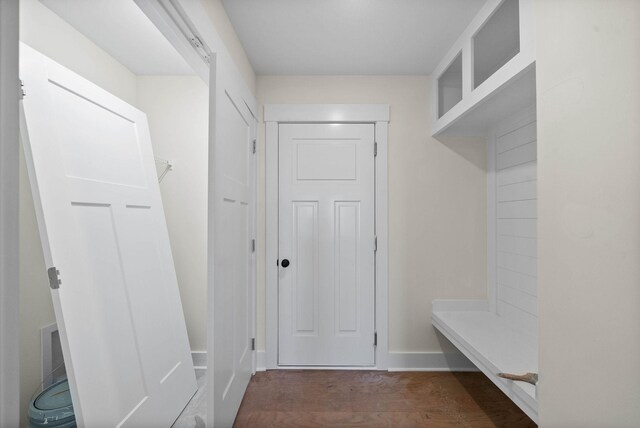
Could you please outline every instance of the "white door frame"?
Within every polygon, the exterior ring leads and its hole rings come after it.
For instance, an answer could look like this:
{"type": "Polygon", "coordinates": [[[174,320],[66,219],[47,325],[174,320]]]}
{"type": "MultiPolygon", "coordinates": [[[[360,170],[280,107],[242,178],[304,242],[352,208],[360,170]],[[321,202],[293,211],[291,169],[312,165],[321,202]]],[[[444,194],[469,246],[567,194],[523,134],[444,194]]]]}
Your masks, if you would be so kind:
{"type": "Polygon", "coordinates": [[[0,1],[0,427],[19,426],[19,381],[19,308],[18,237],[19,181],[18,169],[19,163],[19,130],[18,25],[18,1],[0,1]]]}
{"type": "Polygon", "coordinates": [[[375,329],[377,333],[377,346],[375,352],[375,368],[379,370],[387,370],[388,366],[388,172],[388,138],[389,106],[381,104],[273,104],[264,106],[264,119],[266,131],[266,264],[266,358],[265,365],[267,369],[286,368],[278,366],[278,268],[277,264],[278,254],[278,151],[279,137],[278,128],[280,123],[369,123],[375,125],[375,141],[377,145],[377,155],[375,159],[375,227],[378,245],[376,254],[375,289],[375,329]]]}

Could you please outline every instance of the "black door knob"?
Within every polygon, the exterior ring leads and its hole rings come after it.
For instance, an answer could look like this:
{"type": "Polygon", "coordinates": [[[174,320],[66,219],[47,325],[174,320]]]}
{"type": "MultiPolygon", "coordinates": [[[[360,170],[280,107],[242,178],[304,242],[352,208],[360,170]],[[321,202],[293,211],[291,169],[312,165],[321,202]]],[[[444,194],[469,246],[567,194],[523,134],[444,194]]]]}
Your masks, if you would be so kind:
{"type": "Polygon", "coordinates": [[[281,263],[281,266],[284,268],[288,267],[290,264],[289,260],[287,259],[283,259],[281,263]]]}

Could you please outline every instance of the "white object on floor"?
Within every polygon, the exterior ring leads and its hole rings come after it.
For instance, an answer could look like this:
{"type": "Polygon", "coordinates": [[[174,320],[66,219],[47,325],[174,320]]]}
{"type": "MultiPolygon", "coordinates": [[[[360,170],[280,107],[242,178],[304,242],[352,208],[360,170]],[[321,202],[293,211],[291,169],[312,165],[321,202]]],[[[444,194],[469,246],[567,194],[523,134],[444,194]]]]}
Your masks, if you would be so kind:
{"type": "Polygon", "coordinates": [[[79,427],[110,427],[170,426],[196,390],[196,384],[165,219],[160,196],[146,116],[140,111],[25,45],[21,45],[21,74],[26,94],[22,103],[21,130],[46,264],[49,268],[50,285],[77,422],[79,427]]]}
{"type": "Polygon", "coordinates": [[[207,417],[207,381],[206,370],[202,369],[195,369],[195,371],[198,387],[197,391],[173,425],[172,428],[205,428],[207,417]]]}

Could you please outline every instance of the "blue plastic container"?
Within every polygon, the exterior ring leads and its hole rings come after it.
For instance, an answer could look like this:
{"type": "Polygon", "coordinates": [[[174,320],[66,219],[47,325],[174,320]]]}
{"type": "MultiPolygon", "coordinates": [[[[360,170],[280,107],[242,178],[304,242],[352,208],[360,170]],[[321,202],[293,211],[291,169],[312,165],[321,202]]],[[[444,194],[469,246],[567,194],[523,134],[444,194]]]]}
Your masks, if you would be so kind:
{"type": "Polygon", "coordinates": [[[76,428],[75,414],[74,413],[68,381],[65,379],[54,384],[45,389],[42,393],[38,394],[30,403],[28,414],[30,428],[39,428],[43,427],[52,428],[76,428]]]}

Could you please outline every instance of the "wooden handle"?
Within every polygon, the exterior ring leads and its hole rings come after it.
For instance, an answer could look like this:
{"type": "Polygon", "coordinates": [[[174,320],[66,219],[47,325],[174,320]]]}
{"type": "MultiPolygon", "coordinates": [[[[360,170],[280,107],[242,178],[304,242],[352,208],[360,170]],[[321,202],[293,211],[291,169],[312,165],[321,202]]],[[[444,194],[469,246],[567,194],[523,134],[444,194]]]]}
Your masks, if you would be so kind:
{"type": "Polygon", "coordinates": [[[520,381],[529,383],[536,386],[538,379],[538,373],[527,373],[523,375],[519,375],[507,373],[498,373],[497,376],[503,378],[515,381],[520,381]]]}

